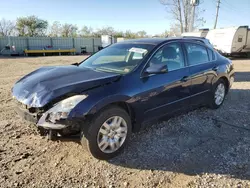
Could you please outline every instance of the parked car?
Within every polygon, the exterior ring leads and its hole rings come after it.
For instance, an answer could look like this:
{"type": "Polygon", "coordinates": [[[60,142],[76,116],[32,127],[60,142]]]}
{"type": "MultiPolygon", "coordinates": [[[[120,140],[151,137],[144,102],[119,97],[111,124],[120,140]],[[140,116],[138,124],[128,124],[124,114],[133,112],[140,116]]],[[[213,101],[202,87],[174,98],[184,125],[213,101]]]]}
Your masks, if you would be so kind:
{"type": "Polygon", "coordinates": [[[71,134],[80,133],[80,141],[87,146],[91,154],[98,159],[109,159],[119,154],[127,143],[132,132],[138,132],[146,122],[168,115],[174,115],[178,112],[202,105],[207,105],[215,109],[221,106],[234,80],[234,71],[232,62],[205,44],[190,38],[165,38],[161,39],[151,38],[126,41],[112,45],[103,49],[80,63],[66,66],[51,66],[43,67],[21,78],[14,86],[12,90],[13,97],[16,103],[16,111],[25,119],[34,123],[42,133],[48,134],[50,139],[71,134]]]}

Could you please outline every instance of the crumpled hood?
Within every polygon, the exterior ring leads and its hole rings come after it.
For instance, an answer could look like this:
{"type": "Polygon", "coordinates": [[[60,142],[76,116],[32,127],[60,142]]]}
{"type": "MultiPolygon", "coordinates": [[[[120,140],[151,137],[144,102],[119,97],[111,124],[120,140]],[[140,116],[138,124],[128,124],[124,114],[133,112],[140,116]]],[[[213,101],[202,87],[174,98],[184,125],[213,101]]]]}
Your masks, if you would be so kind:
{"type": "Polygon", "coordinates": [[[64,66],[44,67],[36,70],[25,76],[18,81],[14,86],[12,90],[12,93],[15,98],[22,103],[32,107],[42,107],[48,103],[52,100],[69,93],[80,93],[91,88],[100,86],[107,83],[117,80],[120,76],[120,75],[113,73],[98,72],[90,69],[71,65],[69,66],[64,66]]]}

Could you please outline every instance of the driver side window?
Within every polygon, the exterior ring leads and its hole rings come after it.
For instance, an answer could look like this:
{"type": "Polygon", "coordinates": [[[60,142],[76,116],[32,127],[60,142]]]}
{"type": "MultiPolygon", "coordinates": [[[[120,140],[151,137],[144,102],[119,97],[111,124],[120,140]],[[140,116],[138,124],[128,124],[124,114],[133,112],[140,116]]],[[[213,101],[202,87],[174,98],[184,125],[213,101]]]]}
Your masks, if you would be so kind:
{"type": "Polygon", "coordinates": [[[184,61],[183,54],[181,46],[181,44],[177,43],[170,43],[172,44],[168,44],[159,49],[154,55],[150,61],[150,64],[163,64],[167,65],[168,69],[168,71],[171,71],[179,69],[184,67],[185,66],[184,61]]]}

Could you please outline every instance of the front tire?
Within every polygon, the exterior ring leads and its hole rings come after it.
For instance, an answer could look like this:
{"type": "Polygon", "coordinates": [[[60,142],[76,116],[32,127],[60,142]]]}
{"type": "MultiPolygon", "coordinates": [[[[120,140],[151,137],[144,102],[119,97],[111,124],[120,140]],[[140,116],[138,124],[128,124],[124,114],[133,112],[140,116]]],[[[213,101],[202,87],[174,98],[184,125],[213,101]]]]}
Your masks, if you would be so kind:
{"type": "Polygon", "coordinates": [[[112,158],[118,155],[124,148],[131,134],[132,127],[131,123],[131,119],[127,112],[123,109],[119,107],[115,106],[111,106],[102,110],[92,117],[89,123],[89,127],[84,134],[83,130],[81,136],[81,141],[82,145],[86,146],[91,154],[96,158],[102,160],[107,160],[112,158]]]}
{"type": "Polygon", "coordinates": [[[227,88],[224,80],[220,79],[219,79],[215,85],[213,91],[212,90],[212,95],[210,101],[210,105],[209,103],[210,108],[214,109],[218,109],[223,103],[225,99],[227,90],[227,88]]]}

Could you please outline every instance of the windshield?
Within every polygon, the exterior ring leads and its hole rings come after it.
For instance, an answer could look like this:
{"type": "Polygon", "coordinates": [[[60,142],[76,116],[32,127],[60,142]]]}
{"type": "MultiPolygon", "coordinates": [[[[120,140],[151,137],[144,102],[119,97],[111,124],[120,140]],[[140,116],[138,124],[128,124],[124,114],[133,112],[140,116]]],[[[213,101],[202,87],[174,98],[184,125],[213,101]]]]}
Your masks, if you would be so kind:
{"type": "Polygon", "coordinates": [[[139,44],[119,43],[110,46],[93,55],[82,63],[79,67],[85,67],[90,68],[101,71],[108,72],[114,72],[122,74],[125,74],[131,72],[136,66],[140,64],[141,60],[145,57],[145,55],[153,49],[154,45],[150,44],[139,44]]]}

